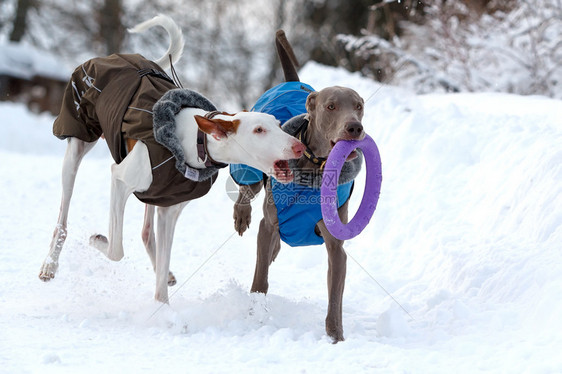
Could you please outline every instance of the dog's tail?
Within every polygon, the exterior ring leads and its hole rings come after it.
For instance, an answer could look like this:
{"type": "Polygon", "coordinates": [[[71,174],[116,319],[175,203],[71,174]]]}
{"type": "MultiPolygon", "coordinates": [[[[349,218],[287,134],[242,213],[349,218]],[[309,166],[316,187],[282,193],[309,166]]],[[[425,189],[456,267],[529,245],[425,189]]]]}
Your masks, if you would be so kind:
{"type": "Polygon", "coordinates": [[[296,69],[299,65],[298,61],[290,44],[283,30],[278,30],[276,33],[276,46],[278,55],[280,59],[281,64],[284,74],[286,82],[295,81],[300,81],[298,74],[296,69]]]}
{"type": "Polygon", "coordinates": [[[170,55],[173,65],[181,58],[184,47],[184,41],[182,31],[174,21],[170,17],[160,14],[153,18],[137,25],[132,28],[128,29],[129,32],[134,33],[140,33],[154,26],[161,26],[167,31],[170,37],[170,44],[168,49],[164,55],[155,62],[163,69],[170,68],[170,55]]]}

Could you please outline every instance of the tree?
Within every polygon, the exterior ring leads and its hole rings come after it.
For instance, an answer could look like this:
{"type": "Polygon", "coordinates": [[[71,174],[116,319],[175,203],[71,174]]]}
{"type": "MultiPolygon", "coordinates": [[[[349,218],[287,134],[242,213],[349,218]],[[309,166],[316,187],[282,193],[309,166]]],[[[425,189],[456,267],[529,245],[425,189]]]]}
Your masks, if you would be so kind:
{"type": "Polygon", "coordinates": [[[358,35],[360,30],[367,22],[368,7],[372,2],[372,0],[326,0],[322,1],[306,0],[302,0],[302,20],[308,25],[308,32],[313,34],[314,43],[310,51],[310,58],[321,63],[329,65],[337,65],[337,59],[335,55],[332,41],[335,36],[339,34],[345,34],[358,35]]]}
{"type": "Polygon", "coordinates": [[[25,37],[38,46],[61,51],[80,45],[92,46],[98,54],[102,55],[120,52],[125,38],[125,31],[122,20],[123,13],[123,5],[122,0],[98,0],[82,4],[78,2],[69,3],[66,1],[54,0],[0,0],[0,6],[7,10],[12,8],[8,5],[13,4],[14,9],[12,17],[2,17],[0,26],[11,26],[8,39],[14,42],[19,42],[25,37]],[[54,45],[48,45],[49,41],[56,38],[54,45]]]}
{"type": "Polygon", "coordinates": [[[20,42],[27,30],[27,22],[28,14],[29,10],[35,6],[35,0],[18,0],[16,6],[16,10],[14,18],[12,25],[13,25],[12,30],[9,37],[9,40],[15,42],[20,42]]]}
{"type": "Polygon", "coordinates": [[[125,31],[122,22],[123,7],[121,0],[104,0],[104,2],[98,10],[99,23],[98,35],[105,47],[105,53],[107,55],[120,52],[124,39],[124,35],[125,31]]]}
{"type": "Polygon", "coordinates": [[[461,1],[434,0],[425,4],[423,22],[402,21],[402,31],[390,40],[376,34],[365,33],[361,36],[340,35],[337,40],[339,63],[348,68],[383,82],[410,87],[419,93],[439,91],[497,91],[521,94],[540,94],[562,99],[562,44],[560,37],[562,30],[560,19],[562,4],[559,0],[493,1],[461,1]]]}

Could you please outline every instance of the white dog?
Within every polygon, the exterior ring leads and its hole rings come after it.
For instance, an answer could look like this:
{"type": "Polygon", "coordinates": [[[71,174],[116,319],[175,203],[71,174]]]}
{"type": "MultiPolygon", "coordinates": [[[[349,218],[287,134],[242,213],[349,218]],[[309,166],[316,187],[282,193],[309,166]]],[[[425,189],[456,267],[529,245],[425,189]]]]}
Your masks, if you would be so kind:
{"type": "Polygon", "coordinates": [[[207,193],[215,180],[219,169],[229,163],[243,163],[257,168],[281,181],[289,182],[293,177],[286,160],[300,157],[304,150],[303,144],[280,129],[279,123],[273,116],[261,113],[245,112],[230,114],[216,111],[212,103],[197,93],[186,89],[177,89],[162,69],[179,59],[183,49],[183,39],[181,31],[171,19],[160,15],[135,27],[131,32],[140,32],[157,25],[164,27],[171,37],[170,46],[166,54],[155,63],[137,55],[117,55],[89,60],[76,69],[66,91],[61,112],[54,123],[53,131],[56,136],[68,139],[68,147],[63,161],[62,178],[63,189],[60,213],[48,254],[41,268],[39,278],[45,282],[55,277],[59,256],[67,234],[67,217],[77,169],[83,157],[103,134],[116,162],[112,167],[110,205],[109,236],[93,235],[89,242],[111,260],[118,261],[124,256],[122,241],[124,207],[128,197],[132,192],[142,201],[147,203],[142,237],[156,274],[156,300],[168,303],[168,286],[177,283],[169,270],[170,256],[174,230],[179,214],[189,201],[207,193]],[[154,233],[154,219],[155,205],[158,210],[158,237],[154,233]]]}

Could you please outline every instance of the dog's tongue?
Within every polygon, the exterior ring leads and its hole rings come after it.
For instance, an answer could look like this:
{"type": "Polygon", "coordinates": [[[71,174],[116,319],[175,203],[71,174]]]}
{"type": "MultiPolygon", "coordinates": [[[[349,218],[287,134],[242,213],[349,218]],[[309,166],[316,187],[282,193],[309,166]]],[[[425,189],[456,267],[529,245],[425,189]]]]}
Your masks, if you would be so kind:
{"type": "Polygon", "coordinates": [[[287,161],[285,160],[279,160],[274,163],[274,172],[275,178],[279,181],[283,183],[288,183],[292,181],[293,179],[293,174],[291,170],[287,161]]]}
{"type": "Polygon", "coordinates": [[[355,150],[353,150],[348,156],[346,160],[347,161],[349,161],[355,159],[357,156],[357,151],[355,150]]]}

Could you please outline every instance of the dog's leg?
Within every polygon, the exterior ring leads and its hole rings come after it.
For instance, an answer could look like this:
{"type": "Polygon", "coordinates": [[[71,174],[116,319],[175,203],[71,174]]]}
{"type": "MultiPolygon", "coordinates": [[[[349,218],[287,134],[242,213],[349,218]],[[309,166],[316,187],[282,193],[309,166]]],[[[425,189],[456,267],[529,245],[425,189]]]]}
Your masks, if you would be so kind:
{"type": "Polygon", "coordinates": [[[256,266],[252,285],[251,292],[267,293],[268,289],[268,277],[269,267],[280,250],[280,241],[279,230],[277,227],[270,225],[264,217],[260,223],[258,235],[258,240],[256,266]]]}
{"type": "Polygon", "coordinates": [[[76,138],[69,138],[62,169],[62,196],[59,215],[57,223],[50,246],[49,252],[40,269],[39,278],[44,281],[48,281],[54,277],[58,267],[58,260],[67,235],[67,221],[70,201],[73,191],[76,175],[83,156],[97,143],[95,142],[88,143],[76,138]]]}
{"type": "Polygon", "coordinates": [[[118,261],[124,256],[122,241],[123,231],[123,219],[126,201],[130,194],[135,191],[145,191],[150,185],[152,181],[152,174],[148,150],[144,143],[138,142],[124,160],[119,164],[112,164],[112,170],[110,200],[109,235],[109,239],[102,235],[97,234],[90,237],[90,244],[99,250],[111,260],[118,261]]]}
{"type": "MultiPolygon", "coordinates": [[[[142,239],[152,264],[154,272],[156,270],[156,245],[154,229],[154,219],[155,207],[154,205],[146,204],[145,207],[145,212],[143,225],[142,232],[142,239]]],[[[169,272],[168,281],[168,286],[174,286],[176,283],[176,279],[172,272],[169,272]]]]}
{"type": "MultiPolygon", "coordinates": [[[[344,241],[334,238],[327,229],[323,221],[320,221],[317,225],[325,242],[328,254],[328,272],[327,276],[328,290],[328,308],[326,320],[326,332],[332,338],[334,343],[344,340],[343,332],[342,311],[343,294],[344,290],[346,273],[346,262],[347,256],[343,248],[344,241]]],[[[339,208],[339,215],[342,222],[347,224],[348,216],[348,201],[343,206],[339,208]]]]}
{"type": "Polygon", "coordinates": [[[241,185],[239,188],[239,194],[233,210],[234,226],[236,231],[237,231],[241,237],[245,231],[249,228],[251,221],[251,210],[252,212],[251,202],[260,191],[263,185],[263,182],[259,182],[251,185],[241,185]]]}
{"type": "Polygon", "coordinates": [[[163,303],[169,303],[168,294],[169,270],[173,237],[177,220],[182,210],[189,202],[184,202],[168,207],[157,207],[157,227],[155,272],[156,270],[156,286],[155,299],[163,303]]]}
{"type": "Polygon", "coordinates": [[[271,195],[270,187],[268,186],[263,208],[264,216],[260,223],[257,241],[257,257],[254,277],[251,289],[251,292],[267,293],[268,289],[268,275],[269,267],[280,251],[280,238],[276,208],[271,195]]]}
{"type": "Polygon", "coordinates": [[[156,246],[154,228],[154,221],[155,205],[145,204],[145,212],[142,230],[141,236],[147,252],[153,266],[153,270],[155,270],[155,266],[156,260],[155,256],[156,246]]]}

